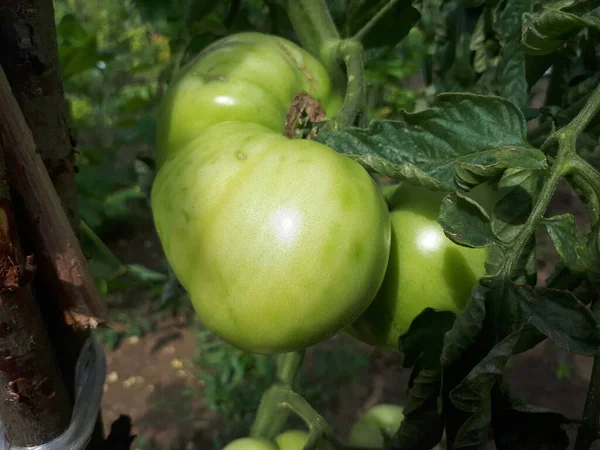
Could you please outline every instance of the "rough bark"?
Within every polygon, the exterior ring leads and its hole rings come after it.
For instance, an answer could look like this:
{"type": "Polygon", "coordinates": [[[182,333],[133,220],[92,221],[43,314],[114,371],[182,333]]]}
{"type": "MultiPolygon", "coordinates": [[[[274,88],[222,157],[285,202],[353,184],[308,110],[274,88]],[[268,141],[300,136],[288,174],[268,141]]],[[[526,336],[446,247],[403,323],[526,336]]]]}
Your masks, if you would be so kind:
{"type": "MultiPolygon", "coordinates": [[[[66,389],[37,304],[33,296],[30,283],[35,270],[31,258],[25,258],[21,250],[7,184],[3,157],[0,151],[0,416],[11,444],[15,446],[30,446],[43,444],[58,436],[69,425],[71,409],[66,389]]],[[[0,149],[3,150],[2,137],[0,133],[0,149]]]]}
{"type": "Polygon", "coordinates": [[[25,215],[23,222],[27,222],[36,258],[40,263],[40,270],[42,278],[47,281],[60,301],[67,323],[82,327],[94,327],[107,320],[106,308],[96,287],[84,254],[62,208],[61,203],[36,148],[31,132],[15,99],[2,69],[0,67],[0,134],[4,147],[4,153],[10,186],[16,192],[14,197],[23,208],[25,215]]]}
{"type": "Polygon", "coordinates": [[[77,231],[79,225],[74,174],[75,143],[68,125],[66,104],[64,100],[58,57],[53,5],[51,0],[5,0],[0,3],[0,41],[2,45],[0,60],[18,102],[35,139],[37,147],[62,202],[73,229],[77,231]]]}
{"type": "MultiPolygon", "coordinates": [[[[75,142],[68,125],[59,64],[52,0],[2,0],[0,4],[0,40],[2,47],[0,54],[0,64],[4,67],[15,97],[31,130],[38,152],[41,156],[73,230],[77,231],[79,226],[74,175],[75,142]]],[[[71,400],[74,396],[74,368],[80,350],[89,334],[89,330],[72,327],[65,318],[63,310],[65,300],[47,266],[39,260],[38,273],[35,282],[35,295],[50,335],[71,400]]],[[[21,236],[27,236],[22,243],[33,244],[28,238],[35,232],[36,224],[28,214],[23,200],[13,196],[19,191],[11,185],[15,210],[21,236]]],[[[103,425],[99,416],[95,434],[88,448],[98,449],[103,447],[103,425]]],[[[37,254],[35,247],[30,245],[26,250],[37,254]]]]}

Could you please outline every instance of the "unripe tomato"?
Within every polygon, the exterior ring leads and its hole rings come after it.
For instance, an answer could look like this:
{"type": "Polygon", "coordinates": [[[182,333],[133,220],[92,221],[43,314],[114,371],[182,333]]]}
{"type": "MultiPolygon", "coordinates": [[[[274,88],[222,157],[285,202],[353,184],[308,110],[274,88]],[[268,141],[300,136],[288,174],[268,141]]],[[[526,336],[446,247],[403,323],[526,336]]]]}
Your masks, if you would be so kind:
{"type": "Polygon", "coordinates": [[[223,450],[280,450],[276,443],[265,439],[259,438],[251,438],[247,437],[243,438],[237,439],[229,443],[223,450]]]}
{"type": "Polygon", "coordinates": [[[396,433],[404,417],[402,407],[398,405],[388,404],[379,404],[370,409],[356,421],[351,430],[349,436],[349,444],[353,446],[369,448],[383,448],[385,440],[384,435],[390,438],[396,433]]]}
{"type": "MultiPolygon", "coordinates": [[[[280,450],[302,450],[308,439],[308,432],[301,430],[288,430],[275,437],[275,441],[279,447],[280,450]]],[[[323,441],[317,445],[316,450],[333,450],[331,446],[327,442],[323,441]]]]}
{"type": "Polygon", "coordinates": [[[489,251],[483,248],[469,248],[457,245],[447,238],[437,220],[442,199],[446,194],[427,190],[404,183],[386,189],[385,194],[389,204],[392,224],[392,242],[388,266],[383,284],[375,299],[367,310],[348,330],[350,334],[371,345],[397,349],[399,336],[406,332],[414,318],[427,307],[442,310],[458,312],[464,308],[477,281],[486,274],[484,265],[489,251]]]}
{"type": "MultiPolygon", "coordinates": [[[[390,440],[397,432],[404,418],[403,409],[401,406],[392,404],[379,404],[370,409],[356,421],[351,430],[349,436],[349,442],[350,446],[366,448],[384,448],[385,441],[384,436],[390,440]]],[[[435,446],[433,450],[437,450],[439,447],[435,446]]]]}
{"type": "Polygon", "coordinates": [[[228,121],[252,122],[263,125],[280,134],[284,131],[286,115],[294,97],[303,91],[317,99],[329,117],[334,114],[341,104],[341,95],[333,94],[329,76],[320,62],[292,42],[275,36],[252,32],[246,32],[227,36],[208,47],[182,69],[172,81],[160,107],[157,122],[157,150],[156,159],[158,167],[169,157],[178,152],[211,125],[228,121]]]}
{"type": "Polygon", "coordinates": [[[182,284],[188,291],[196,311],[205,326],[226,341],[243,349],[263,353],[286,352],[306,347],[327,338],[355,321],[370,304],[383,280],[389,254],[390,236],[389,213],[378,186],[359,164],[319,143],[307,140],[291,140],[258,124],[239,122],[226,122],[211,127],[162,166],[154,183],[152,201],[155,224],[167,258],[182,284]]]}

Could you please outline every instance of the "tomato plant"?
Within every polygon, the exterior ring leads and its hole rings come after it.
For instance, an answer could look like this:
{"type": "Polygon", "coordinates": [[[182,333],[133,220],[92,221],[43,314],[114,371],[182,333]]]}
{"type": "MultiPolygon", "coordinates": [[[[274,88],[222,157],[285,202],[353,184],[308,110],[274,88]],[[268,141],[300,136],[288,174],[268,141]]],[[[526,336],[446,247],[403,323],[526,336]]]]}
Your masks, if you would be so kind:
{"type": "Polygon", "coordinates": [[[382,445],[399,450],[432,448],[444,438],[447,448],[485,448],[492,433],[496,448],[568,448],[567,424],[577,427],[576,450],[588,449],[600,434],[600,325],[597,318],[600,257],[600,176],[594,164],[600,135],[598,71],[600,58],[599,3],[594,0],[542,1],[345,1],[299,0],[268,3],[268,9],[284,8],[298,45],[274,36],[235,33],[206,48],[174,78],[159,115],[157,161],[159,167],[152,198],[156,226],[169,261],[206,326],[227,341],[254,352],[278,353],[276,382],[264,392],[250,435],[270,439],[280,436],[290,414],[297,414],[308,426],[304,450],[315,449],[324,442],[338,449],[347,448],[324,418],[294,389],[305,348],[345,329],[368,343],[400,350],[404,369],[411,369],[402,419],[382,445]],[[513,398],[504,374],[511,357],[528,351],[547,338],[563,350],[596,357],[582,421],[513,398]],[[416,28],[428,51],[421,70],[426,87],[413,112],[390,108],[392,120],[375,107],[377,90],[368,85],[365,64],[373,54],[388,55],[416,28]],[[550,202],[560,183],[569,185],[588,207],[587,227],[579,227],[572,213],[548,217],[550,202]],[[549,277],[541,277],[536,264],[536,235],[545,228],[560,258],[549,277]],[[388,194],[389,210],[369,173],[401,183],[388,194]],[[546,86],[545,105],[529,103],[533,86],[546,86]]]}

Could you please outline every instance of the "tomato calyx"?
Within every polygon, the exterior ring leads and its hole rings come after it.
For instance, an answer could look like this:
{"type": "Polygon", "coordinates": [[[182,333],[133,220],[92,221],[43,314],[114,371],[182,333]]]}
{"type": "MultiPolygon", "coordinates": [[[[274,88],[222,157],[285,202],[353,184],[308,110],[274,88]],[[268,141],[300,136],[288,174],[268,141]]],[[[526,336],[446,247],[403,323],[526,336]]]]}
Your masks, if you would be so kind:
{"type": "Polygon", "coordinates": [[[312,139],[318,134],[318,130],[321,125],[326,122],[326,114],[318,100],[304,91],[296,95],[290,106],[286,117],[285,128],[285,136],[291,139],[312,139]]]}

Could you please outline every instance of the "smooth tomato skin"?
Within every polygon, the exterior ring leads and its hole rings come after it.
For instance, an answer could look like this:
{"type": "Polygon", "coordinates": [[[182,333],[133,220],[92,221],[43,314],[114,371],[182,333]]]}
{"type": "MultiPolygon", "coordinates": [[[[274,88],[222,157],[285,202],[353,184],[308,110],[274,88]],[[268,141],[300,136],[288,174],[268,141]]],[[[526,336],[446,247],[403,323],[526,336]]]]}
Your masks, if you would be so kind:
{"type": "Polygon", "coordinates": [[[391,438],[399,428],[404,417],[402,406],[391,404],[380,404],[371,408],[356,421],[351,430],[349,436],[349,444],[352,446],[370,448],[384,448],[384,434],[391,438]]]}
{"type": "MultiPolygon", "coordinates": [[[[275,437],[275,441],[279,447],[280,450],[302,450],[308,439],[308,432],[301,430],[288,430],[275,437]]],[[[317,446],[316,450],[334,450],[327,442],[322,441],[317,446]]]]}
{"type": "Polygon", "coordinates": [[[280,450],[275,442],[260,438],[251,438],[247,437],[234,440],[224,447],[222,450],[280,450]]]}
{"type": "Polygon", "coordinates": [[[152,202],[155,225],[168,261],[190,296],[196,312],[206,327],[226,341],[240,348],[259,353],[276,353],[301,349],[330,337],[356,320],[370,304],[381,284],[387,266],[390,244],[390,222],[387,206],[376,183],[359,164],[314,141],[288,139],[260,125],[240,122],[227,122],[212,127],[165,164],[159,172],[153,186],[152,202]]]}
{"type": "MultiPolygon", "coordinates": [[[[350,446],[365,448],[384,448],[385,441],[384,435],[391,439],[398,430],[404,418],[403,407],[392,404],[380,404],[371,408],[356,421],[351,430],[349,436],[349,442],[350,446]]],[[[440,448],[436,445],[432,450],[436,450],[440,448]]]]}
{"type": "Polygon", "coordinates": [[[252,122],[263,125],[278,133],[283,133],[287,112],[295,96],[303,91],[315,97],[328,115],[335,114],[341,103],[341,95],[333,93],[329,76],[320,62],[295,44],[280,37],[253,32],[245,32],[228,36],[210,45],[180,71],[171,83],[159,109],[157,124],[157,147],[156,160],[159,168],[168,157],[174,155],[211,125],[228,121],[252,122]]]}
{"type": "Polygon", "coordinates": [[[413,319],[427,307],[442,310],[458,312],[465,307],[472,289],[478,280],[485,275],[485,264],[488,254],[487,248],[469,248],[457,245],[444,235],[443,230],[437,219],[444,193],[431,191],[404,183],[383,190],[389,205],[392,225],[392,240],[388,266],[383,284],[369,308],[347,331],[355,337],[371,345],[397,349],[399,337],[407,331],[413,319]]]}

